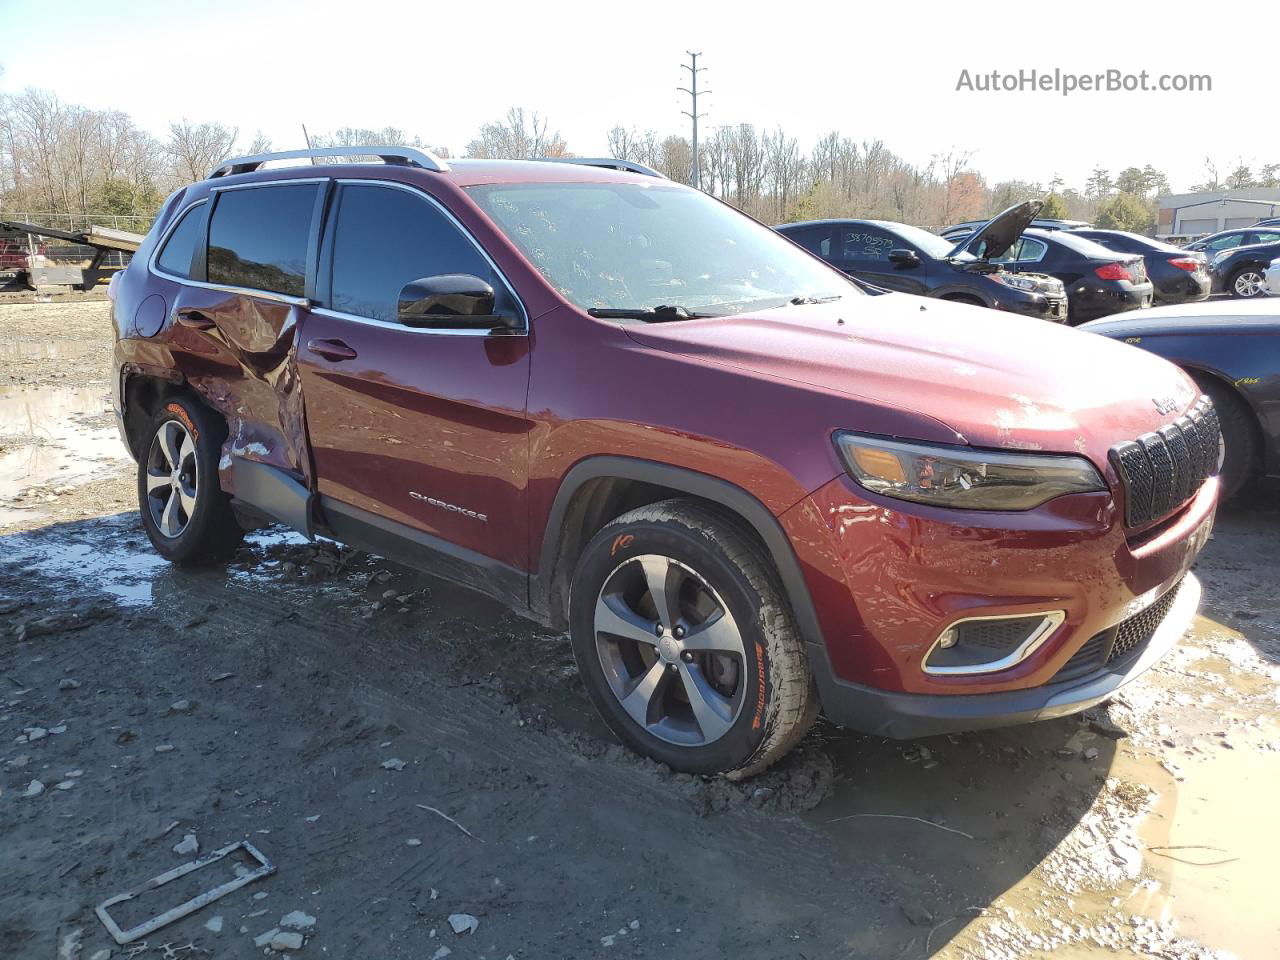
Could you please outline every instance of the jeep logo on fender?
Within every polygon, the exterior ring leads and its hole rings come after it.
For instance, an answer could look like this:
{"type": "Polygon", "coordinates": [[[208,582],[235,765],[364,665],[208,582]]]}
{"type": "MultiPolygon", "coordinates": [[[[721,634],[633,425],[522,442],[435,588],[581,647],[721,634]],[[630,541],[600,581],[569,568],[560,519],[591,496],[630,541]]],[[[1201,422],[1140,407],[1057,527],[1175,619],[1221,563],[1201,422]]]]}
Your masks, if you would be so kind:
{"type": "Polygon", "coordinates": [[[411,497],[437,508],[469,517],[487,523],[487,515],[422,494],[416,491],[409,491],[411,497]]]}
{"type": "Polygon", "coordinates": [[[1170,396],[1152,398],[1154,404],[1158,412],[1162,414],[1167,414],[1175,412],[1178,408],[1178,404],[1175,398],[1170,396]]]}

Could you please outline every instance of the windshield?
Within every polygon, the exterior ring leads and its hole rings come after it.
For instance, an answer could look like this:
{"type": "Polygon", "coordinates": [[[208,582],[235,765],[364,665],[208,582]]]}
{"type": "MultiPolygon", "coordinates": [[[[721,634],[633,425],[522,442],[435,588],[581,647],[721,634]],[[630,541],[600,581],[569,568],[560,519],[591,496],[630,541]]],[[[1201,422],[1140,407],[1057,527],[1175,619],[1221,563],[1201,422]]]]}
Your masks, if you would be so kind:
{"type": "Polygon", "coordinates": [[[656,181],[652,183],[546,183],[482,185],[469,188],[469,194],[564,297],[582,309],[646,310],[660,306],[677,306],[702,314],[729,314],[781,306],[799,297],[802,302],[858,295],[862,292],[848,279],[770,229],[698,191],[656,181]]]}
{"type": "Polygon", "coordinates": [[[921,228],[904,224],[894,224],[892,229],[902,240],[914,246],[920,251],[936,259],[941,259],[950,254],[956,244],[956,240],[948,240],[921,228]]]}

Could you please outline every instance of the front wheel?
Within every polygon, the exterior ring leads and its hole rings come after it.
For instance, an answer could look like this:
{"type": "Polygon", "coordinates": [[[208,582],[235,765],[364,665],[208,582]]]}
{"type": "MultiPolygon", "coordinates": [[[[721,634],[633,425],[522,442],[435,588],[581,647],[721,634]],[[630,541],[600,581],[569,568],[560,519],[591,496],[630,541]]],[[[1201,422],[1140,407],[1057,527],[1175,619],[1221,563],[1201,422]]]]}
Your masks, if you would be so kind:
{"type": "Polygon", "coordinates": [[[800,637],[768,556],[731,516],[690,501],[670,500],[633,510],[604,527],[585,548],[573,577],[570,602],[571,639],[580,674],[594,704],[615,734],[633,749],[681,771],[744,778],[764,770],[791,749],[812,724],[818,709],[817,693],[800,637]]]}
{"type": "Polygon", "coordinates": [[[1261,268],[1246,266],[1235,272],[1229,282],[1228,288],[1233,297],[1246,298],[1252,298],[1260,296],[1265,292],[1265,283],[1261,268]]]}
{"type": "Polygon", "coordinates": [[[228,496],[219,487],[217,466],[221,445],[226,435],[225,423],[207,407],[187,397],[181,396],[167,399],[152,422],[149,441],[138,464],[138,493],[142,523],[155,549],[168,560],[187,566],[228,561],[245,535],[237,521],[228,496]]]}

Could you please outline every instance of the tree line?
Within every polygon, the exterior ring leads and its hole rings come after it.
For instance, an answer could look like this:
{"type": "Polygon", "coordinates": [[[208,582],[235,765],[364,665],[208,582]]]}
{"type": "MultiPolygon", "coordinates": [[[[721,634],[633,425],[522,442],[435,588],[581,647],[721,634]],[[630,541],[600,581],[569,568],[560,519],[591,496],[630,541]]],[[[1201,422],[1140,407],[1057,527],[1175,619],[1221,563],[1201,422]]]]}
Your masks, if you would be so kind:
{"type": "MultiPolygon", "coordinates": [[[[1171,191],[1167,175],[1150,165],[1128,167],[1114,174],[1098,167],[1078,189],[1055,177],[1052,181],[1010,180],[990,182],[973,166],[973,153],[955,150],[938,153],[922,163],[903,159],[879,139],[856,139],[833,129],[806,149],[781,127],[768,130],[743,123],[711,127],[698,143],[702,189],[769,223],[829,217],[885,219],[932,227],[983,217],[1026,198],[1046,198],[1045,216],[1067,217],[1147,233],[1155,226],[1156,198],[1171,191]]],[[[138,127],[126,113],[62,103],[52,93],[34,88],[0,97],[0,211],[151,218],[170,190],[206,176],[219,162],[234,154],[270,152],[273,143],[260,133],[246,138],[238,128],[215,121],[177,120],[161,139],[138,127]]],[[[570,145],[544,114],[514,106],[502,117],[483,125],[461,153],[467,157],[520,159],[571,155],[570,145]]],[[[693,152],[689,138],[616,124],[604,135],[609,156],[647,164],[676,182],[691,183],[693,152]]],[[[1280,185],[1280,164],[1269,164],[1255,171],[1241,161],[1227,167],[1205,158],[1206,180],[1192,188],[1208,190],[1280,185]]],[[[384,142],[423,147],[424,141],[404,129],[344,128],[312,135],[313,146],[357,146],[384,142]]],[[[451,151],[432,147],[446,157],[451,151]]]]}

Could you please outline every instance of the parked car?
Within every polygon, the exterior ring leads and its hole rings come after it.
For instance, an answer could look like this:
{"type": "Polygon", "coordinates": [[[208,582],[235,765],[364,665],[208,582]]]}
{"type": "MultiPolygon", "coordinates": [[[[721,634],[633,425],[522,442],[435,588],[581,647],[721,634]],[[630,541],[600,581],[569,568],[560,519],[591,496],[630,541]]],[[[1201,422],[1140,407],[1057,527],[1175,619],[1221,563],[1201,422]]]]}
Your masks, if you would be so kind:
{"type": "Polygon", "coordinates": [[[1207,257],[1201,253],[1189,252],[1182,248],[1130,232],[1086,228],[1073,231],[1074,235],[1088,239],[1117,253],[1136,254],[1143,257],[1147,274],[1153,285],[1154,302],[1158,304],[1192,302],[1207,299],[1210,294],[1210,279],[1208,274],[1207,257]]]}
{"type": "Polygon", "coordinates": [[[1264,272],[1264,287],[1268,295],[1273,296],[1280,296],[1280,257],[1272,260],[1268,267],[1264,272]]]}
{"type": "Polygon", "coordinates": [[[1259,219],[1254,225],[1254,227],[1280,227],[1280,217],[1270,217],[1272,218],[1259,219]]]}
{"type": "MultiPolygon", "coordinates": [[[[1043,274],[1010,272],[921,228],[893,222],[869,220],[822,220],[779,225],[776,230],[852,277],[878,288],[1005,310],[1062,323],[1067,317],[1067,299],[1060,281],[1043,274]]],[[[991,239],[992,250],[1013,244],[1040,205],[1039,201],[1030,201],[1007,210],[983,226],[983,235],[991,239]]]]}
{"type": "Polygon", "coordinates": [[[1255,302],[1219,301],[1163,307],[1089,323],[1082,329],[1116,339],[1156,354],[1182,367],[1196,382],[1201,391],[1212,398],[1221,426],[1225,452],[1221,475],[1224,497],[1234,494],[1250,479],[1259,475],[1280,476],[1280,302],[1264,298],[1255,302]]]}
{"type": "Polygon", "coordinates": [[[144,245],[113,286],[115,412],[136,468],[141,521],[156,551],[176,564],[219,563],[234,555],[245,525],[273,521],[431,570],[499,599],[569,638],[586,691],[616,734],[628,745],[681,771],[748,776],[780,758],[804,734],[820,706],[834,722],[896,738],[1028,721],[1077,712],[1111,695],[1174,645],[1196,611],[1201,589],[1190,571],[1216,512],[1218,431],[1212,405],[1173,364],[1105,338],[963,305],[894,295],[872,296],[798,246],[706,194],[661,178],[590,166],[526,161],[449,161],[405,147],[362,147],[387,163],[350,163],[351,146],[232,159],[167,199],[144,245]],[[263,167],[321,157],[343,162],[263,167]],[[1151,457],[1177,467],[1152,476],[1151,457]]]}
{"type": "Polygon", "coordinates": [[[1248,299],[1265,295],[1264,272],[1274,258],[1280,255],[1280,240],[1270,243],[1241,246],[1222,250],[1211,259],[1209,269],[1212,291],[1216,293],[1225,293],[1233,297],[1248,299]]]}
{"type": "MultiPolygon", "coordinates": [[[[1117,253],[1067,230],[1047,231],[1028,229],[1008,251],[992,259],[1014,272],[1029,271],[1046,274],[1061,280],[1066,290],[1069,304],[1068,323],[1075,325],[1107,315],[1150,306],[1154,296],[1154,287],[1147,276],[1144,259],[1141,255],[1117,253]]],[[[982,238],[961,239],[960,243],[969,251],[981,253],[982,238]]]]}
{"type": "Polygon", "coordinates": [[[1184,245],[1183,249],[1195,252],[1203,252],[1211,260],[1217,254],[1236,247],[1264,243],[1280,243],[1280,229],[1259,229],[1260,225],[1256,224],[1248,228],[1227,230],[1206,236],[1184,245]]]}
{"type": "MultiPolygon", "coordinates": [[[[1029,226],[1044,230],[1067,230],[1092,226],[1092,224],[1082,221],[1058,218],[1041,218],[1037,217],[1030,222],[1029,226]]],[[[940,231],[940,235],[947,238],[957,239],[961,237],[972,233],[987,221],[974,220],[963,222],[949,226],[940,231]]]]}

